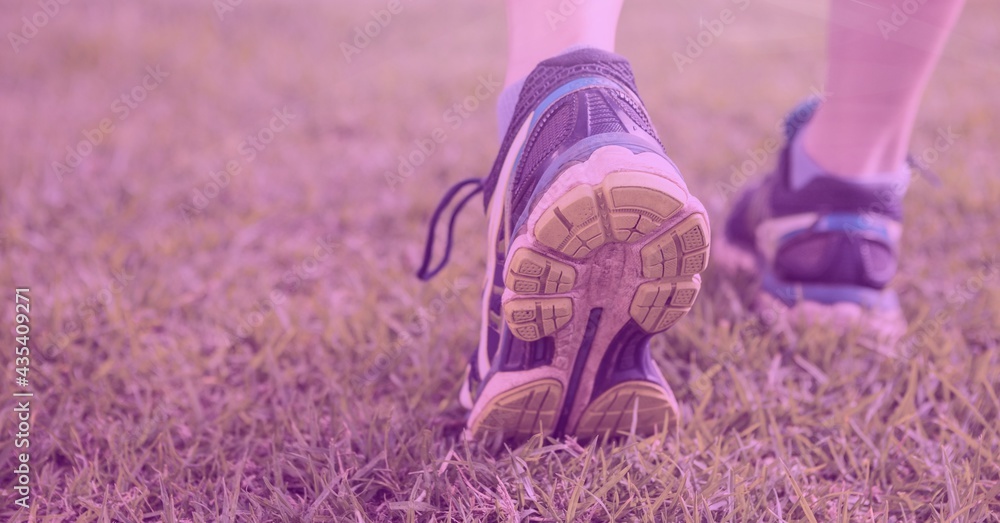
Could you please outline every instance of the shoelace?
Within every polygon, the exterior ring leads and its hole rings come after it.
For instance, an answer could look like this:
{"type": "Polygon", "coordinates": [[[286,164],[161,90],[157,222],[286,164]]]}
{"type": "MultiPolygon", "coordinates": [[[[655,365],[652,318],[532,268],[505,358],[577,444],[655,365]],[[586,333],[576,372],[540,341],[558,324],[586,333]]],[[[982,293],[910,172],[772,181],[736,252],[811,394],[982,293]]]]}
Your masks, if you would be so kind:
{"type": "Polygon", "coordinates": [[[419,279],[426,281],[438,274],[445,266],[449,259],[453,241],[453,230],[457,217],[461,210],[470,199],[484,190],[483,180],[479,178],[470,178],[461,181],[452,186],[445,194],[432,215],[421,266],[417,273],[419,279]],[[433,252],[437,224],[439,219],[456,195],[465,187],[472,184],[476,185],[473,191],[462,198],[455,207],[452,212],[449,220],[447,237],[443,259],[431,270],[430,266],[433,252]]]}

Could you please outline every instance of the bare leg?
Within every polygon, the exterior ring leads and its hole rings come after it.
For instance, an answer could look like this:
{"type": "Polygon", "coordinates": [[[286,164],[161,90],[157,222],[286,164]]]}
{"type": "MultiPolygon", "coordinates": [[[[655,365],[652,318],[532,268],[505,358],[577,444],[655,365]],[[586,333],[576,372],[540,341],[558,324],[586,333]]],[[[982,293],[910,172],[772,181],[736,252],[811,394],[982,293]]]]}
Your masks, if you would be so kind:
{"type": "Polygon", "coordinates": [[[898,172],[903,166],[911,133],[924,89],[941,53],[948,35],[964,4],[964,0],[936,0],[903,2],[897,0],[832,0],[828,46],[827,100],[823,102],[803,135],[805,151],[825,170],[844,177],[865,179],[881,173],[898,172]]]}
{"type": "Polygon", "coordinates": [[[624,0],[589,0],[578,4],[561,0],[507,0],[508,46],[508,62],[505,84],[507,86],[527,76],[539,62],[552,57],[571,46],[582,45],[613,51],[618,18],[624,0]],[[564,10],[560,12],[560,3],[564,10]]]}

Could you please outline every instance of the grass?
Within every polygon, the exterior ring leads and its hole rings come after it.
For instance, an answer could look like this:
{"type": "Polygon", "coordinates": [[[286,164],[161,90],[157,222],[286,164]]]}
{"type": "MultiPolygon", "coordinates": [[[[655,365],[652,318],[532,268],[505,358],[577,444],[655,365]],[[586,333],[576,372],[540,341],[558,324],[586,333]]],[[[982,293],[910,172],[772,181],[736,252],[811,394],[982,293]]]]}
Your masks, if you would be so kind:
{"type": "MultiPolygon", "coordinates": [[[[996,136],[1000,137],[994,4],[970,2],[929,89],[912,144],[918,155],[932,147],[939,129],[952,128],[960,137],[934,160],[941,186],[916,179],[908,196],[901,272],[895,282],[912,326],[900,359],[885,358],[857,344],[852,334],[815,329],[792,341],[771,333],[747,309],[748,284],[709,271],[698,306],[677,328],[655,339],[653,351],[682,405],[683,419],[673,433],[603,444],[535,439],[516,449],[464,444],[456,383],[476,335],[483,218],[470,210],[459,225],[459,246],[450,269],[425,286],[413,278],[429,213],[448,183],[487,171],[496,145],[492,98],[456,122],[445,113],[473,93],[481,78],[503,74],[502,6],[455,2],[432,6],[409,2],[349,63],[340,49],[386,3],[245,2],[219,15],[208,1],[179,0],[120,5],[105,1],[67,4],[19,50],[0,49],[0,275],[4,329],[14,328],[13,286],[31,288],[31,509],[14,510],[13,353],[5,348],[0,411],[0,517],[13,521],[946,521],[997,521],[1000,510],[1000,286],[996,136]],[[51,166],[106,118],[115,128],[60,177],[51,166]],[[447,139],[406,177],[385,175],[437,127],[447,139]],[[149,65],[168,74],[126,112],[114,101],[141,86],[149,65]],[[232,161],[238,170],[218,193],[205,186],[232,161]],[[280,131],[262,132],[282,108],[294,115],[280,131]],[[244,141],[250,133],[271,140],[251,156],[244,141]]],[[[619,48],[635,63],[640,87],[669,151],[719,224],[727,202],[720,184],[770,135],[783,112],[822,81],[823,4],[755,2],[694,62],[678,73],[671,56],[728,2],[687,2],[668,8],[643,0],[625,6],[619,48]]],[[[41,7],[25,0],[0,7],[0,28],[16,32],[41,7]]]]}

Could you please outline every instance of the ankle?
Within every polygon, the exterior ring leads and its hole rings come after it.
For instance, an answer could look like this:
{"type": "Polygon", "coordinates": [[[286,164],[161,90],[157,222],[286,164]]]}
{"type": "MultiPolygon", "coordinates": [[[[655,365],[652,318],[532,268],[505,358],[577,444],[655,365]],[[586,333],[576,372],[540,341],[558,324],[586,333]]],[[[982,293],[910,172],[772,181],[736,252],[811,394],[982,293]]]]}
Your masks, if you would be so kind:
{"type": "Polygon", "coordinates": [[[623,0],[607,0],[585,3],[578,2],[570,17],[563,13],[565,0],[507,0],[507,42],[508,56],[507,83],[528,75],[540,61],[559,54],[571,46],[585,46],[613,52],[618,19],[623,0]]]}
{"type": "Polygon", "coordinates": [[[530,72],[534,70],[541,61],[560,56],[582,49],[598,49],[607,50],[600,47],[584,44],[574,44],[557,51],[550,56],[546,56],[531,65],[522,76],[512,76],[515,74],[509,66],[508,68],[503,89],[498,97],[497,106],[497,120],[499,141],[502,141],[508,130],[519,98],[520,92],[530,72]]]}
{"type": "Polygon", "coordinates": [[[910,171],[905,159],[905,153],[899,153],[889,147],[843,147],[835,144],[831,147],[829,143],[816,143],[811,123],[799,131],[789,145],[791,158],[790,173],[790,181],[793,189],[797,190],[803,187],[816,177],[827,176],[864,184],[885,183],[899,184],[908,180],[910,171]]]}

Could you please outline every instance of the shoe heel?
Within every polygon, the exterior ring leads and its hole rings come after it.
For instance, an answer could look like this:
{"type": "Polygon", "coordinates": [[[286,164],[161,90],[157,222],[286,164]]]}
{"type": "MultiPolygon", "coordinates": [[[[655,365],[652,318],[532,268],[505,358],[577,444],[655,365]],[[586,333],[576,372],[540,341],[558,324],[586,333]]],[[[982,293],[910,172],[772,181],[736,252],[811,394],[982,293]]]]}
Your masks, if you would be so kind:
{"type": "Polygon", "coordinates": [[[580,418],[575,433],[580,439],[598,436],[614,436],[634,432],[639,435],[649,435],[662,430],[671,428],[677,422],[679,409],[672,393],[660,385],[645,381],[627,381],[618,384],[601,394],[593,401],[589,403],[580,418]]]}
{"type": "Polygon", "coordinates": [[[469,428],[469,436],[474,439],[490,434],[501,433],[506,438],[518,438],[527,437],[539,432],[544,433],[551,432],[556,425],[559,416],[563,390],[563,386],[558,380],[546,378],[523,384],[497,395],[489,400],[474,419],[470,419],[469,428]]]}

